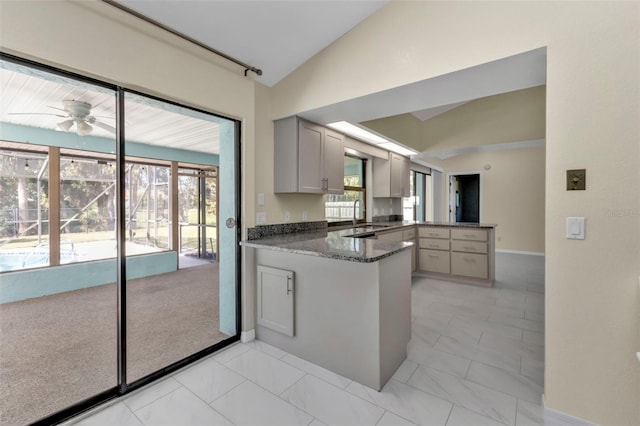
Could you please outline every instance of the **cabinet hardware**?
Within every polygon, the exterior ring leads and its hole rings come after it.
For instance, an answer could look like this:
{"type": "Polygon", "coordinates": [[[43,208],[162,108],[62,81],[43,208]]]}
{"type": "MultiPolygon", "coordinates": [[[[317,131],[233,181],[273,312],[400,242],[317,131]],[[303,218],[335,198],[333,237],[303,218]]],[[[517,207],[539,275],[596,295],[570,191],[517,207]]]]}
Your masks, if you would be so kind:
{"type": "Polygon", "coordinates": [[[287,291],[286,293],[287,295],[291,293],[292,291],[291,286],[290,288],[290,284],[292,280],[292,278],[291,277],[287,277],[287,291]]]}

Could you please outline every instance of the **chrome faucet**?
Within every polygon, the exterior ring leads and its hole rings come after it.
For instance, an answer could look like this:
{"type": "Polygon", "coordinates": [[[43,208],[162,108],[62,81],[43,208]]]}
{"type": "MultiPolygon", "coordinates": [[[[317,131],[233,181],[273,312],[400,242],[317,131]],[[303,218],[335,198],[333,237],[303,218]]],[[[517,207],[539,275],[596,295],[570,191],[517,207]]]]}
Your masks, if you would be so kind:
{"type": "Polygon", "coordinates": [[[353,207],[353,225],[355,228],[357,221],[357,215],[358,211],[356,209],[356,205],[361,201],[360,199],[356,199],[354,202],[353,207]]]}

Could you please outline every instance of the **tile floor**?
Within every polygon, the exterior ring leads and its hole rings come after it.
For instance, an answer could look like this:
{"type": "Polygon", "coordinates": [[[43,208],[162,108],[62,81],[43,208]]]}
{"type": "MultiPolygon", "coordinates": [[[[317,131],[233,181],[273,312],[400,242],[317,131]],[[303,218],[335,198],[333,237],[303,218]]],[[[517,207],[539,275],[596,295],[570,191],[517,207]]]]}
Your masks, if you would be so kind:
{"type": "Polygon", "coordinates": [[[259,341],[237,344],[151,385],[77,420],[80,425],[367,425],[542,425],[541,396],[543,392],[544,346],[544,257],[498,253],[495,288],[486,289],[417,277],[413,278],[412,301],[413,329],[407,359],[380,393],[259,341]]]}

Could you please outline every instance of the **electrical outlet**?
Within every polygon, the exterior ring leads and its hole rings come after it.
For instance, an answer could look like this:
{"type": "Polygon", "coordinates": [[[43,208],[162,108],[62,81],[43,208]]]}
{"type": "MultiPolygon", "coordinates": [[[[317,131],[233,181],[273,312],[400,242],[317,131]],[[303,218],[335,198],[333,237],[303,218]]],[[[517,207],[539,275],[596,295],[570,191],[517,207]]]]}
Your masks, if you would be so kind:
{"type": "Polygon", "coordinates": [[[307,221],[308,219],[308,214],[306,210],[305,209],[302,213],[302,219],[303,221],[307,221]]]}
{"type": "Polygon", "coordinates": [[[284,216],[284,220],[285,222],[289,222],[290,220],[290,213],[289,211],[285,211],[284,216]]]}
{"type": "Polygon", "coordinates": [[[258,197],[257,204],[260,206],[264,206],[265,202],[264,195],[264,193],[258,193],[258,197]]]}
{"type": "Polygon", "coordinates": [[[265,224],[266,222],[266,213],[264,212],[260,212],[256,213],[256,223],[259,224],[265,224]]]}

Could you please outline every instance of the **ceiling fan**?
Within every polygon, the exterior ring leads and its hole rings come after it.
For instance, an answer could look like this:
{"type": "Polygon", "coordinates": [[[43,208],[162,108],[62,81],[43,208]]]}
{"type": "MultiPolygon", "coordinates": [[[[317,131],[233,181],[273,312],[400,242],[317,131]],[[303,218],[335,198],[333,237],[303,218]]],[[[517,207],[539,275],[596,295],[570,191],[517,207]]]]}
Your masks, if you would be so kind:
{"type": "MultiPolygon", "coordinates": [[[[96,116],[91,115],[92,105],[86,102],[75,100],[62,100],[63,108],[49,106],[49,108],[64,112],[66,115],[51,113],[8,113],[11,115],[50,115],[66,119],[56,124],[58,128],[65,131],[70,131],[74,124],[76,125],[76,133],[80,136],[85,136],[91,134],[94,126],[101,128],[115,134],[115,128],[107,124],[97,121],[96,116]]],[[[101,117],[105,119],[110,117],[101,117]]]]}

